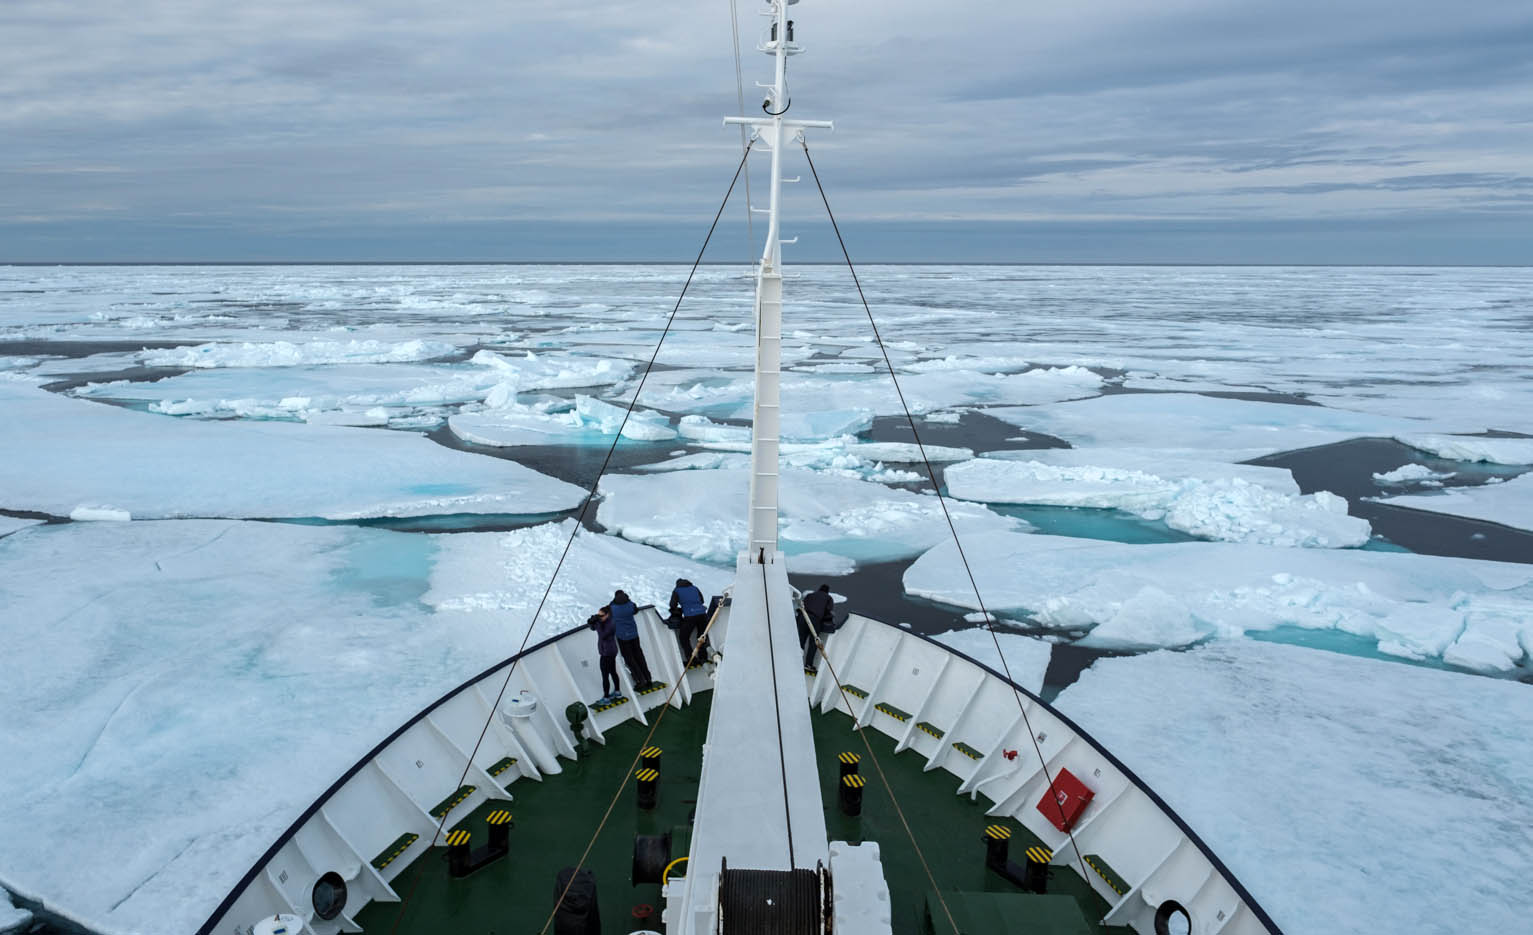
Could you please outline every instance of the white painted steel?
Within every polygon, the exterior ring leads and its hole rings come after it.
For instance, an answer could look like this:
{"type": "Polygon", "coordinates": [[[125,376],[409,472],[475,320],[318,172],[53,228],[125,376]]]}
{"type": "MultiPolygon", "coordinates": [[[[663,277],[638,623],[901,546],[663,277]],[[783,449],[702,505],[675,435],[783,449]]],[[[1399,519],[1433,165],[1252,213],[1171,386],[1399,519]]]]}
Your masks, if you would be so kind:
{"type": "MultiPolygon", "coordinates": [[[[437,825],[427,811],[455,789],[457,778],[506,672],[500,667],[419,718],[336,788],[260,867],[232,904],[204,930],[231,935],[280,912],[296,915],[314,935],[357,930],[349,921],[370,901],[399,901],[390,881],[425,852],[437,825]],[[341,918],[328,923],[315,919],[308,901],[317,877],[332,869],[346,879],[349,897],[341,918]],[[421,837],[382,872],[373,870],[370,860],[406,830],[421,837]]],[[[953,777],[955,794],[983,796],[993,814],[1017,819],[1055,851],[1055,865],[1082,873],[1068,840],[1034,808],[1047,785],[1029,745],[1010,685],[980,665],[907,631],[853,615],[842,629],[825,639],[828,660],[811,679],[801,675],[795,641],[787,649],[790,676],[804,679],[815,705],[868,718],[868,725],[925,756],[927,769],[942,769],[953,777]],[[833,666],[844,682],[870,691],[868,699],[843,702],[828,671],[833,666]],[[906,723],[875,709],[881,701],[912,715],[906,723]],[[977,762],[956,751],[955,741],[964,741],[984,754],[977,762]],[[940,740],[911,726],[925,721],[945,735],[940,740]],[[1001,755],[1005,749],[1019,750],[1015,761],[1001,755]]],[[[1198,935],[1252,935],[1273,932],[1170,813],[1107,755],[1048,708],[1023,696],[1052,774],[1066,767],[1097,793],[1075,828],[1082,854],[1100,854],[1130,887],[1124,895],[1114,892],[1088,867],[1083,874],[1112,907],[1105,921],[1151,935],[1156,908],[1171,899],[1186,907],[1198,935]]],[[[570,746],[564,706],[600,695],[593,635],[581,629],[530,653],[518,664],[507,694],[533,689],[539,697],[538,709],[512,729],[495,716],[470,773],[475,777],[508,755],[519,764],[452,811],[448,825],[490,796],[514,800],[515,783],[525,779],[557,782],[570,746]],[[534,743],[553,757],[548,769],[528,765],[527,751],[534,743]]],[[[651,608],[639,614],[641,641],[653,669],[679,655],[674,636],[651,608]]],[[[742,591],[709,635],[713,645],[748,662],[745,616],[726,623],[725,614],[744,614],[742,591]]],[[[766,826],[764,804],[742,793],[730,806],[759,832],[766,826]]],[[[666,693],[658,692],[597,717],[629,718],[662,704],[666,693]]],[[[689,697],[713,687],[706,668],[688,671],[689,697]]],[[[694,842],[714,823],[701,800],[694,842]]],[[[668,921],[683,895],[674,880],[666,908],[668,921]]],[[[710,743],[730,722],[715,719],[709,726],[710,743]]],[[[712,700],[715,715],[726,705],[720,693],[712,700]]],[[[817,846],[829,854],[822,823],[817,846]]],[[[820,809],[817,783],[812,808],[820,809]]],[[[535,925],[541,909],[526,918],[535,925]]],[[[767,738],[752,737],[759,749],[767,738]]]]}
{"type": "Polygon", "coordinates": [[[829,865],[833,881],[834,932],[838,935],[889,935],[892,931],[892,916],[890,894],[883,872],[879,845],[876,841],[853,844],[845,842],[832,842],[829,847],[830,858],[829,865]]]}
{"type": "Polygon", "coordinates": [[[731,606],[727,609],[730,625],[729,640],[715,683],[699,785],[696,814],[684,886],[673,888],[665,910],[667,931],[689,935],[713,935],[720,870],[725,859],[730,867],[765,870],[814,869],[828,861],[826,828],[792,594],[782,556],[769,552],[764,566],[745,553],[739,556],[731,606]]]}
{"type": "Polygon", "coordinates": [[[778,546],[780,391],[782,313],[782,278],[780,204],[783,147],[811,126],[830,126],[826,121],[785,121],[783,115],[791,103],[786,74],[788,57],[803,50],[788,41],[787,5],[783,0],[771,0],[763,14],[772,18],[775,36],[757,46],[774,58],[774,81],[768,88],[765,118],[726,118],[726,123],[754,126],[755,138],[770,151],[768,228],[758,269],[754,310],[757,333],[747,548],[751,556],[774,553],[778,546]]]}

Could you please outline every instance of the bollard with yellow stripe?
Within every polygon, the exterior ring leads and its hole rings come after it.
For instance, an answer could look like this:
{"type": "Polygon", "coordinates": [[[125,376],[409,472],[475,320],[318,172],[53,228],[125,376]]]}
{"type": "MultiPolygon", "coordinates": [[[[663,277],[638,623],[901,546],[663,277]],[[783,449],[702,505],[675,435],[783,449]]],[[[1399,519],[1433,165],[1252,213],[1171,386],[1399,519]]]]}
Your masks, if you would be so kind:
{"type": "Polygon", "coordinates": [[[512,813],[504,809],[495,809],[486,818],[489,835],[489,847],[493,850],[509,851],[509,831],[512,821],[512,813]]]}
{"type": "Polygon", "coordinates": [[[642,767],[659,770],[661,763],[662,748],[655,746],[649,746],[640,751],[640,761],[642,767]]]}
{"type": "Polygon", "coordinates": [[[863,802],[863,790],[866,784],[866,779],[859,774],[853,773],[841,776],[839,788],[839,805],[843,814],[852,817],[860,816],[863,802]]]}
{"type": "Polygon", "coordinates": [[[837,758],[839,766],[839,776],[843,778],[849,775],[858,774],[860,770],[860,755],[850,751],[840,753],[837,758]]]}
{"type": "Polygon", "coordinates": [[[470,865],[470,848],[469,843],[471,835],[468,830],[459,828],[449,832],[446,838],[446,843],[448,847],[449,869],[450,876],[461,877],[467,875],[472,869],[470,865]]]}
{"type": "Polygon", "coordinates": [[[657,804],[659,770],[647,767],[639,769],[635,774],[638,807],[643,810],[653,810],[657,804]]]}
{"type": "Polygon", "coordinates": [[[1045,847],[1034,845],[1024,851],[1026,859],[1023,871],[1023,888],[1040,895],[1046,892],[1049,873],[1049,866],[1054,852],[1045,847]]]}
{"type": "Polygon", "coordinates": [[[1000,824],[992,824],[985,827],[983,836],[986,846],[986,854],[985,863],[987,867],[1005,875],[1007,871],[1010,838],[1012,837],[1012,830],[1007,826],[1000,824]]]}

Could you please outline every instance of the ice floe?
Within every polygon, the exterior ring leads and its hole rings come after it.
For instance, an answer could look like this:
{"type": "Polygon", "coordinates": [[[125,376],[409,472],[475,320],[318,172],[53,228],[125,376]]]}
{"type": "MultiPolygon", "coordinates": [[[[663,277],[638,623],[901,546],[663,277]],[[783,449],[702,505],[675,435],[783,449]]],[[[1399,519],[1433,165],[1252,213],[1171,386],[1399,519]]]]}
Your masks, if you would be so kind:
{"type": "Polygon", "coordinates": [[[1533,760],[1526,727],[1533,722],[1533,692],[1529,686],[1255,641],[1220,641],[1186,652],[1098,660],[1054,703],[1128,765],[1182,817],[1286,931],[1297,933],[1410,932],[1422,935],[1520,931],[1527,927],[1523,894],[1533,861],[1533,760]]]}
{"type": "MultiPolygon", "coordinates": [[[[569,521],[511,532],[430,536],[367,529],[188,519],[171,522],[40,526],[0,540],[0,636],[10,666],[28,677],[0,679],[0,749],[26,752],[0,759],[0,883],[106,932],[193,931],[280,833],[348,767],[423,706],[517,648],[573,524],[569,521]],[[273,782],[272,758],[282,762],[281,782],[273,782]]],[[[719,592],[728,574],[612,536],[578,535],[530,643],[578,623],[622,586],[642,602],[664,601],[676,577],[688,577],[709,593],[719,592]]]]}
{"type": "Polygon", "coordinates": [[[1035,638],[1002,630],[996,631],[993,638],[990,630],[981,627],[936,633],[935,639],[1004,675],[1009,672],[1012,681],[1035,693],[1041,690],[1052,653],[1052,644],[1035,638]],[[996,653],[998,641],[1000,654],[996,653]]]}
{"type": "Polygon", "coordinates": [[[1396,440],[1413,448],[1452,460],[1512,465],[1533,464],[1533,438],[1510,438],[1452,435],[1397,435],[1396,440]]]}
{"type": "MultiPolygon", "coordinates": [[[[1509,672],[1530,663],[1525,642],[1533,638],[1533,565],[1358,550],[1322,551],[1230,543],[1189,543],[1137,545],[1055,536],[993,532],[963,536],[964,549],[990,611],[1022,615],[1043,626],[1091,631],[1082,639],[1087,645],[1129,649],[1184,646],[1212,637],[1230,637],[1287,626],[1344,632],[1376,641],[1380,653],[1415,659],[1440,659],[1488,672],[1509,672]]],[[[978,607],[954,546],[948,541],[923,554],[904,574],[904,587],[910,594],[971,610],[978,607]]]]}
{"type": "Polygon", "coordinates": [[[1325,491],[1302,497],[1287,470],[1162,459],[1141,462],[1113,454],[1103,459],[1110,464],[1136,464],[1159,471],[1094,464],[1092,456],[1100,449],[1080,449],[1039,453],[1039,460],[981,458],[948,467],[944,477],[953,496],[973,501],[1121,509],[1196,536],[1227,541],[1303,547],[1336,548],[1361,545],[1370,538],[1368,521],[1348,515],[1346,500],[1325,491]]]}
{"type": "MultiPolygon", "coordinates": [[[[834,474],[785,468],[780,489],[780,539],[785,552],[829,552],[861,562],[883,561],[916,555],[950,535],[937,498],[834,474]]],[[[750,471],[741,468],[669,472],[646,475],[609,474],[602,479],[597,521],[616,534],[701,560],[729,563],[744,546],[747,532],[744,513],[750,471]]],[[[976,505],[954,504],[950,507],[960,532],[1017,528],[1020,524],[976,505]]]]}
{"type": "Polygon", "coordinates": [[[0,425],[0,447],[8,453],[0,462],[0,507],[66,516],[81,507],[125,512],[136,518],[193,517],[320,517],[334,519],[471,512],[541,514],[574,508],[585,496],[581,489],[512,462],[449,450],[418,436],[400,432],[271,422],[198,422],[172,419],[59,396],[14,383],[0,382],[0,402],[8,416],[0,425]]]}
{"type": "Polygon", "coordinates": [[[1502,482],[1495,482],[1473,487],[1455,487],[1436,492],[1404,495],[1381,499],[1385,504],[1488,521],[1525,530],[1533,530],[1533,472],[1502,482]]]}
{"type": "Polygon", "coordinates": [[[1340,410],[1321,406],[1252,401],[1173,393],[1129,393],[1023,408],[996,407],[986,411],[1025,430],[1059,437],[1076,446],[1140,448],[1196,448],[1210,459],[1242,460],[1268,453],[1327,444],[1361,436],[1389,436],[1431,429],[1431,423],[1340,410]]]}
{"type": "Polygon", "coordinates": [[[677,438],[677,431],[663,414],[636,407],[625,421],[626,405],[619,406],[585,395],[577,395],[573,404],[552,400],[536,405],[523,404],[510,397],[489,400],[499,407],[453,415],[448,420],[449,429],[455,435],[471,443],[494,447],[560,444],[585,445],[608,445],[621,428],[621,438],[637,441],[667,441],[677,438]]]}
{"type": "Polygon", "coordinates": [[[312,364],[421,361],[453,354],[457,349],[452,344],[418,339],[398,342],[387,342],[369,339],[354,339],[346,341],[316,340],[300,343],[290,341],[221,343],[141,351],[138,356],[140,362],[147,366],[189,368],[294,366],[312,364]]]}
{"type": "Polygon", "coordinates": [[[1372,474],[1373,479],[1382,485],[1397,486],[1412,484],[1427,486],[1440,486],[1442,481],[1456,476],[1453,472],[1442,473],[1436,472],[1427,466],[1415,463],[1409,463],[1394,470],[1372,474]]]}

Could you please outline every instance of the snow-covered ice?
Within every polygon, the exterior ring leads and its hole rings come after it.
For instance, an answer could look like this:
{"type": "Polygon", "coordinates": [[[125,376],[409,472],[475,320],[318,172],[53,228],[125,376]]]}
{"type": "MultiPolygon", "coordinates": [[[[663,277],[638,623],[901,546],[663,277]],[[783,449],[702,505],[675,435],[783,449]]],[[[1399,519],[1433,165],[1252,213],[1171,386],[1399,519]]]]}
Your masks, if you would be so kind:
{"type": "Polygon", "coordinates": [[[347,341],[317,340],[301,343],[286,341],[229,344],[221,343],[143,351],[137,356],[145,366],[195,368],[292,366],[310,364],[419,361],[453,354],[456,349],[452,344],[418,339],[392,343],[368,339],[347,341]]]}
{"type": "Polygon", "coordinates": [[[1456,487],[1437,492],[1405,495],[1387,498],[1380,501],[1386,504],[1483,520],[1526,530],[1533,530],[1533,472],[1504,481],[1471,487],[1456,487]]]}
{"type": "Polygon", "coordinates": [[[336,519],[477,512],[523,514],[554,513],[578,506],[585,494],[579,488],[512,462],[449,450],[419,436],[390,431],[270,422],[197,422],[174,419],[56,395],[11,382],[0,382],[0,405],[8,417],[0,423],[0,507],[68,516],[79,507],[126,512],[136,518],[191,517],[319,517],[336,519]]]}
{"type": "MultiPolygon", "coordinates": [[[[785,467],[780,490],[780,541],[785,552],[830,552],[863,563],[914,556],[950,535],[936,497],[832,474],[785,467]]],[[[725,468],[636,475],[610,474],[602,478],[597,521],[613,533],[703,561],[730,562],[745,545],[748,469],[725,468]]],[[[1019,523],[974,505],[953,504],[951,510],[961,533],[1018,528],[1019,523]]]]}
{"type": "MultiPolygon", "coordinates": [[[[0,829],[0,884],[111,932],[192,931],[278,835],[340,774],[422,706],[516,649],[573,525],[572,520],[510,532],[430,536],[365,529],[230,521],[41,525],[0,540],[0,635],[10,667],[28,677],[0,679],[0,829]],[[270,781],[273,755],[285,764],[281,782],[270,781]],[[336,732],[337,710],[347,711],[346,729],[336,732]]],[[[614,537],[580,534],[529,642],[578,624],[621,586],[642,602],[664,602],[676,577],[688,577],[710,594],[725,585],[728,574],[614,537]]]]}
{"type": "MultiPolygon", "coordinates": [[[[438,558],[431,574],[430,591],[421,599],[439,613],[464,613],[522,632],[536,607],[575,521],[567,520],[503,533],[468,533],[438,538],[438,558]]],[[[718,594],[733,581],[733,573],[615,537],[581,531],[564,563],[532,637],[532,643],[582,623],[591,612],[611,599],[614,589],[622,588],[640,605],[651,604],[665,609],[676,578],[688,578],[707,595],[718,594]]]]}
{"type": "MultiPolygon", "coordinates": [[[[1361,550],[1319,551],[1233,543],[1189,543],[1137,545],[1045,535],[993,532],[963,537],[965,551],[988,608],[995,613],[1024,615],[1043,626],[1091,630],[1082,641],[1091,646],[1132,649],[1185,646],[1211,637],[1231,637],[1288,626],[1317,630],[1332,629],[1374,640],[1381,653],[1415,659],[1436,658],[1488,672],[1509,672],[1529,665],[1527,642],[1533,642],[1533,565],[1361,550]]],[[[922,555],[904,574],[906,592],[961,608],[978,609],[953,543],[944,542],[922,555]]]]}
{"type": "MultiPolygon", "coordinates": [[[[949,467],[944,477],[953,496],[973,501],[1119,509],[1153,520],[1164,520],[1169,527],[1203,538],[1274,545],[1333,548],[1363,545],[1370,537],[1369,522],[1348,515],[1346,500],[1324,491],[1301,497],[1287,470],[1156,459],[1155,474],[1148,470],[1096,464],[1090,457],[1102,449],[1071,449],[1063,454],[1036,460],[979,458],[949,467]]],[[[1107,463],[1135,463],[1132,458],[1107,457],[1107,463]]]]}
{"type": "Polygon", "coordinates": [[[1127,764],[1181,816],[1288,933],[1410,932],[1425,935],[1526,931],[1526,882],[1533,852],[1533,752],[1528,743],[1528,725],[1533,723],[1533,691],[1530,686],[1243,639],[1217,642],[1193,650],[1098,660],[1054,703],[1127,764]]]}
{"type": "Polygon", "coordinates": [[[449,428],[456,436],[472,443],[493,447],[561,444],[610,445],[612,436],[621,432],[622,438],[634,441],[667,441],[677,438],[677,431],[663,414],[636,407],[625,421],[626,405],[619,406],[585,395],[576,395],[573,406],[548,400],[542,405],[528,405],[509,398],[498,398],[492,394],[489,401],[500,405],[480,411],[459,413],[448,418],[449,428]]]}
{"type": "Polygon", "coordinates": [[[998,407],[986,411],[1025,430],[1060,437],[1075,446],[1201,449],[1208,459],[1242,460],[1270,453],[1326,444],[1363,436],[1389,436],[1432,429],[1431,423],[1340,410],[1321,406],[1252,401],[1173,393],[1128,393],[1032,407],[998,407]]]}
{"type": "Polygon", "coordinates": [[[1382,485],[1397,486],[1416,484],[1427,486],[1440,486],[1441,481],[1454,477],[1452,472],[1442,473],[1436,472],[1427,466],[1415,463],[1409,463],[1394,470],[1371,474],[1374,480],[1382,485]]]}
{"type": "Polygon", "coordinates": [[[20,932],[31,922],[33,917],[31,912],[14,906],[9,893],[0,887],[0,935],[9,935],[9,933],[20,932]]]}
{"type": "Polygon", "coordinates": [[[1009,672],[1012,680],[1023,687],[1036,693],[1041,690],[1052,653],[1052,645],[1045,641],[1020,634],[996,631],[993,638],[990,630],[980,627],[936,633],[935,639],[1002,674],[1009,672]],[[998,641],[1002,656],[996,654],[998,641]]]}
{"type": "Polygon", "coordinates": [[[1410,447],[1452,460],[1512,465],[1533,465],[1533,438],[1510,438],[1454,435],[1419,435],[1397,435],[1395,439],[1410,447]]]}

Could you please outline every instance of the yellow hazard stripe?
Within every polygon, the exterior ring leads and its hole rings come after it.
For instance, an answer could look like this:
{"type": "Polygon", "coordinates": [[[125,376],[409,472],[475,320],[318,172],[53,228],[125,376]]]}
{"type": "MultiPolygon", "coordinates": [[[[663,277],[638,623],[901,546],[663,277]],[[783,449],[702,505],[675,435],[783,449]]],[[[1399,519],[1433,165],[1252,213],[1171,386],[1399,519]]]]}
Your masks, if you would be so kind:
{"type": "Polygon", "coordinates": [[[659,775],[658,770],[647,768],[639,770],[636,774],[636,778],[642,781],[650,781],[656,779],[659,775]]]}
{"type": "Polygon", "coordinates": [[[466,843],[470,837],[470,831],[459,829],[449,833],[447,840],[448,846],[457,846],[466,843]]]}
{"type": "Polygon", "coordinates": [[[1025,853],[1030,860],[1035,863],[1047,863],[1051,861],[1052,856],[1052,852],[1045,848],[1035,846],[1027,849],[1025,853]]]}
{"type": "Polygon", "coordinates": [[[656,746],[651,746],[641,750],[641,756],[646,758],[653,757],[658,757],[663,753],[662,749],[656,746]]]}
{"type": "Polygon", "coordinates": [[[1011,829],[998,825],[991,825],[986,827],[985,832],[986,836],[996,839],[1009,839],[1012,834],[1011,829]]]}

